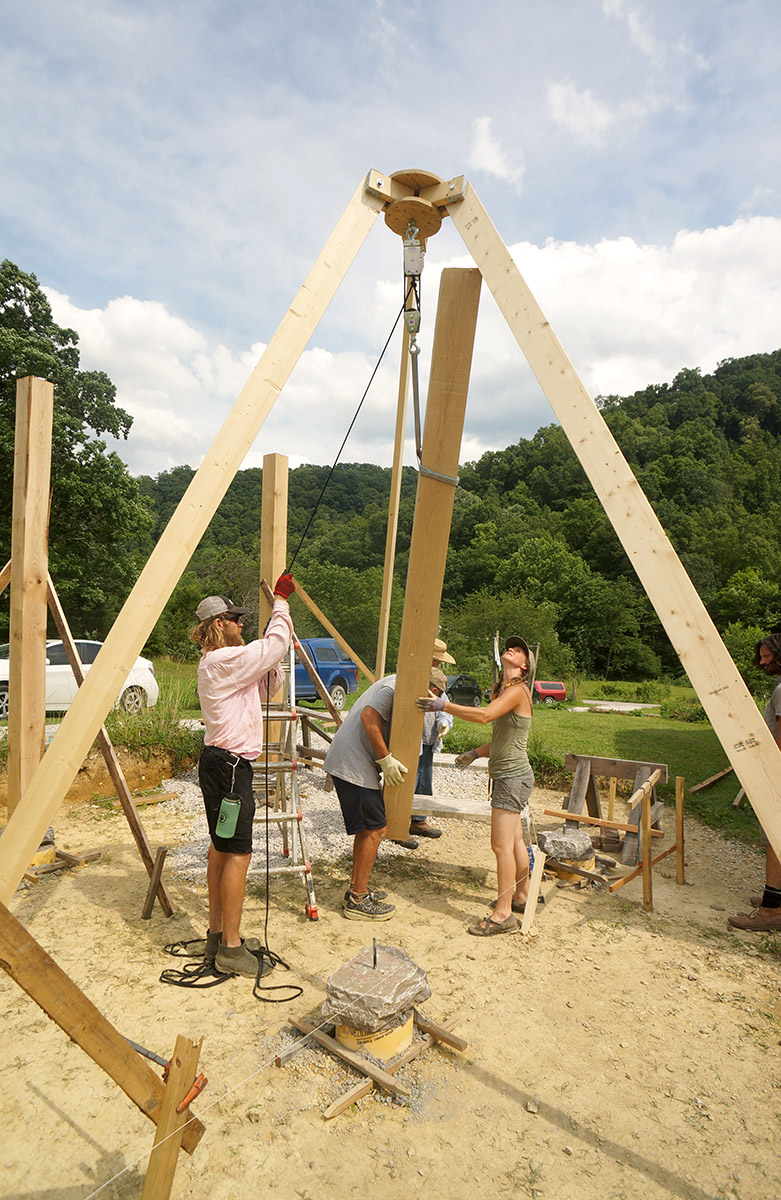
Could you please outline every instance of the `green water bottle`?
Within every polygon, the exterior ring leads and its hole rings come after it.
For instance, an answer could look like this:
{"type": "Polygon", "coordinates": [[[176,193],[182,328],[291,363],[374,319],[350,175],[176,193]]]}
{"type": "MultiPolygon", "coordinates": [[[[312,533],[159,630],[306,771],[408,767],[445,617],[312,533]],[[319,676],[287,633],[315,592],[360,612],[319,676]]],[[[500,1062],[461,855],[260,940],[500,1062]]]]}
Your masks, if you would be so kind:
{"type": "Polygon", "coordinates": [[[225,840],[234,836],[241,807],[241,798],[234,793],[228,793],[222,800],[218,818],[216,834],[225,840]]]}

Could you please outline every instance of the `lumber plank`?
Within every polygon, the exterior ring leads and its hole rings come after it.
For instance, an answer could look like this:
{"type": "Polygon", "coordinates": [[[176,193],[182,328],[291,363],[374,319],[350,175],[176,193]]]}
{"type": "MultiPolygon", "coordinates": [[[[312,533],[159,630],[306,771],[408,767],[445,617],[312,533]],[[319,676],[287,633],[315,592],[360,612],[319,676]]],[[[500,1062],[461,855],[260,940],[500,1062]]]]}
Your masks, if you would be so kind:
{"type": "Polygon", "coordinates": [[[322,1047],[326,1049],[371,1079],[386,1091],[405,1096],[410,1096],[410,1090],[398,1082],[387,1072],[381,1069],[361,1055],[349,1050],[336,1040],[305,1021],[294,1017],[289,1017],[288,1021],[293,1027],[310,1037],[322,1047]]]}
{"type": "Polygon", "coordinates": [[[731,765],[690,788],[690,795],[695,794],[709,787],[716,782],[733,772],[734,769],[731,765]]]}
{"type": "MultiPolygon", "coordinates": [[[[338,1115],[349,1107],[356,1101],[369,1094],[375,1086],[373,1080],[367,1079],[360,1082],[330,1105],[323,1113],[324,1119],[330,1119],[338,1115]]],[[[388,1067],[388,1074],[394,1074],[417,1057],[424,1051],[434,1045],[438,1039],[427,1033],[423,1038],[415,1042],[397,1057],[388,1067]]],[[[455,1020],[449,1019],[441,1023],[440,1029],[449,1032],[455,1024],[455,1020]]]]}
{"type": "Polygon", "coordinates": [[[403,329],[395,430],[384,561],[375,668],[376,678],[383,678],[385,671],[395,560],[403,466],[403,455],[406,435],[407,409],[411,368],[409,351],[410,335],[407,327],[403,329]]]}
{"type": "MultiPolygon", "coordinates": [[[[571,789],[565,806],[569,814],[578,814],[582,812],[584,806],[588,784],[590,779],[591,770],[590,759],[582,757],[577,760],[571,789]]],[[[577,827],[577,823],[570,819],[565,822],[565,829],[571,830],[577,827]]]]}
{"type": "Polygon", "coordinates": [[[414,1023],[422,1032],[430,1035],[440,1042],[460,1051],[468,1049],[468,1041],[450,1032],[450,1028],[432,1021],[415,1010],[414,1023]]]}
{"type": "MultiPolygon", "coordinates": [[[[641,863],[631,871],[619,879],[610,883],[608,889],[611,893],[619,889],[643,873],[643,864],[641,863]]],[[[665,858],[672,854],[677,852],[677,844],[674,843],[652,858],[650,864],[652,868],[665,858]]]]}
{"type": "Polygon", "coordinates": [[[164,863],[168,850],[168,846],[160,845],[157,850],[154,866],[141,915],[144,920],[150,919],[151,917],[155,899],[161,880],[164,863]]]}
{"type": "MultiPolygon", "coordinates": [[[[613,821],[601,818],[596,818],[581,813],[576,818],[572,818],[568,810],[557,810],[545,809],[543,815],[562,818],[569,818],[574,822],[590,824],[605,828],[637,834],[639,825],[613,821]]],[[[651,829],[651,837],[664,837],[664,831],[651,829]]]]}
{"type": "Polygon", "coordinates": [[[628,780],[634,780],[639,768],[646,767],[651,772],[656,769],[660,769],[662,773],[659,778],[659,783],[666,784],[668,767],[664,764],[645,762],[634,760],[622,760],[600,757],[586,756],[568,752],[565,756],[565,770],[574,772],[579,761],[586,759],[591,765],[591,773],[596,777],[628,780]]]}
{"type": "MultiPolygon", "coordinates": [[[[165,1089],[162,1081],[110,1023],[107,1019],[11,913],[0,902],[0,966],[62,1030],[104,1070],[139,1109],[156,1124],[159,1120],[165,1089]]],[[[182,1145],[191,1154],[205,1131],[203,1124],[193,1117],[185,1129],[182,1145]]]]}
{"type": "Polygon", "coordinates": [[[569,861],[565,863],[548,856],[547,863],[548,867],[553,870],[558,869],[565,872],[575,874],[586,879],[601,883],[608,883],[607,878],[603,874],[579,867],[569,861]]]}
{"type": "MultiPolygon", "coordinates": [[[[8,814],[11,818],[34,775],[43,755],[45,738],[46,588],[48,557],[48,521],[54,388],[52,383],[31,376],[17,380],[11,532],[10,622],[7,793],[8,814]]],[[[40,841],[40,835],[23,865],[28,866],[40,841]]]]}
{"type": "Polygon", "coordinates": [[[534,920],[546,858],[545,852],[536,847],[534,865],[532,870],[528,895],[525,903],[521,926],[522,935],[528,934],[534,920]]]}
{"type": "Polygon", "coordinates": [[[169,1068],[169,1072],[142,1193],[142,1200],[167,1200],[170,1194],[185,1126],[191,1118],[188,1109],[178,1114],[177,1107],[187,1095],[195,1081],[202,1040],[194,1042],[178,1034],[169,1068]]]}
{"type": "Polygon", "coordinates": [[[442,272],[433,345],[420,470],[416,497],[389,744],[391,754],[409,769],[401,786],[384,788],[388,838],[403,839],[408,837],[424,714],[415,707],[415,697],[427,694],[434,641],[437,635],[442,591],[478,309],[481,281],[479,271],[449,268],[442,272]]]}
{"type": "Polygon", "coordinates": [[[84,759],[123,682],[156,623],[199,542],[294,367],[384,205],[382,201],[366,194],[363,178],[247,382],[156,545],[106,639],[86,681],[67,712],[59,730],[0,839],[0,901],[7,904],[84,759]]]}
{"type": "Polygon", "coordinates": [[[665,629],[723,747],[777,855],[781,858],[781,807],[778,803],[779,748],[664,530],[594,402],[589,395],[471,185],[465,185],[463,198],[449,206],[451,218],[473,257],[519,345],[530,364],[665,629]]]}

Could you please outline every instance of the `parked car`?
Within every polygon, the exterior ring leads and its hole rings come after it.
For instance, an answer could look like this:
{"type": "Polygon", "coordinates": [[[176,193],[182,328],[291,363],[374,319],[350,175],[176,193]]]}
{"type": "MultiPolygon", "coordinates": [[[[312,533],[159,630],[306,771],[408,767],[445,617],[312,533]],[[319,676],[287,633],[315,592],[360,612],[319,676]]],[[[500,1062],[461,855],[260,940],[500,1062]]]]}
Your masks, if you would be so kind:
{"type": "MultiPolygon", "coordinates": [[[[49,639],[46,644],[45,705],[46,712],[57,712],[67,710],[75,697],[78,687],[62,641],[49,639]]],[[[155,705],[159,697],[159,690],[152,661],[139,656],[125,682],[116,701],[126,712],[135,712],[155,705]]],[[[7,719],[8,714],[9,658],[9,644],[2,644],[0,648],[0,719],[7,719]]],[[[86,674],[104,643],[95,641],[77,640],[75,644],[86,674]]]]}
{"type": "MultiPolygon", "coordinates": [[[[334,638],[300,639],[302,644],[330,695],[334,707],[339,711],[345,707],[347,695],[356,691],[358,687],[358,669],[354,661],[346,655],[334,638]]],[[[295,688],[296,698],[302,700],[315,700],[319,699],[315,686],[304,666],[297,661],[295,671],[295,688]]]]}
{"type": "Polygon", "coordinates": [[[538,680],[534,682],[533,694],[534,702],[538,703],[543,702],[552,706],[555,702],[563,703],[567,701],[566,685],[560,681],[546,681],[538,680]]]}
{"type": "Polygon", "coordinates": [[[472,676],[464,674],[447,676],[447,689],[446,693],[448,700],[452,703],[475,707],[480,707],[482,702],[482,688],[472,676]]]}

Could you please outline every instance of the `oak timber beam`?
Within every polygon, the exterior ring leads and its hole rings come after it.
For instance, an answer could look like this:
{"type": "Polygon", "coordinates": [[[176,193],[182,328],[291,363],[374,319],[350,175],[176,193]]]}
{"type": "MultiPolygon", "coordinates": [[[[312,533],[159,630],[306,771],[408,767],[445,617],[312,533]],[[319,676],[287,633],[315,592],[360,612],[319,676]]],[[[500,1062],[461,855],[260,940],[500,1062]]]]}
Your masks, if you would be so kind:
{"type": "Polygon", "coordinates": [[[479,272],[473,269],[448,269],[442,272],[432,353],[421,462],[413,525],[389,744],[391,753],[409,769],[400,787],[385,787],[384,794],[389,839],[402,839],[408,836],[424,715],[415,708],[415,697],[427,694],[434,643],[437,634],[442,591],[477,318],[481,281],[479,272]]]}
{"type": "MultiPolygon", "coordinates": [[[[289,477],[288,456],[276,453],[270,453],[263,456],[262,476],[260,562],[260,579],[271,581],[272,587],[285,569],[287,552],[288,490],[289,477]]],[[[273,603],[270,603],[262,588],[259,588],[259,637],[272,614],[273,603]]]]}
{"type": "Polygon", "coordinates": [[[471,185],[466,185],[464,199],[450,205],[448,211],[537,378],[617,534],[707,714],[710,721],[777,854],[781,857],[781,805],[778,801],[778,779],[781,772],[781,753],[674,549],[605,422],[582,383],[471,185]]]}
{"type": "Polygon", "coordinates": [[[366,193],[362,179],[332,234],[267,347],[170,520],[116,620],[86,680],[72,704],[0,840],[0,901],[8,902],[21,878],[30,858],[79,769],[98,730],[244,458],[384,204],[366,193]]]}
{"type": "Polygon", "coordinates": [[[397,407],[387,526],[377,647],[375,666],[376,678],[382,678],[385,672],[392,594],[402,478],[403,457],[410,375],[410,335],[406,326],[403,331],[397,403],[397,407]]]}

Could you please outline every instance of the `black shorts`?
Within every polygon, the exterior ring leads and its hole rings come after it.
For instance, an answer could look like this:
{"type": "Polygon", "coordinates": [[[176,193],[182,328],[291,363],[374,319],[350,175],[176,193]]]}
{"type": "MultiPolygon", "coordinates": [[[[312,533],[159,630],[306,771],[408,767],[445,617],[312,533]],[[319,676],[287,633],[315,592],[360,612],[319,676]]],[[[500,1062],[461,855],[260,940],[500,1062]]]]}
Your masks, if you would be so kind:
{"type": "Polygon", "coordinates": [[[383,829],[387,823],[382,793],[377,789],[372,789],[349,782],[334,776],[333,779],[343,816],[346,831],[350,836],[368,830],[383,829]]]}
{"type": "Polygon", "coordinates": [[[199,762],[199,782],[203,795],[208,825],[213,846],[218,852],[234,854],[252,854],[252,827],[255,810],[255,803],[252,790],[253,772],[251,762],[218,747],[205,746],[199,762]],[[231,791],[240,797],[241,806],[235,832],[231,838],[222,838],[215,833],[222,800],[231,791]]]}

